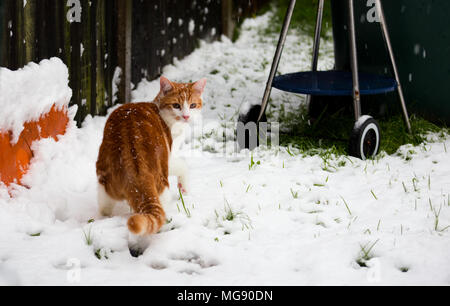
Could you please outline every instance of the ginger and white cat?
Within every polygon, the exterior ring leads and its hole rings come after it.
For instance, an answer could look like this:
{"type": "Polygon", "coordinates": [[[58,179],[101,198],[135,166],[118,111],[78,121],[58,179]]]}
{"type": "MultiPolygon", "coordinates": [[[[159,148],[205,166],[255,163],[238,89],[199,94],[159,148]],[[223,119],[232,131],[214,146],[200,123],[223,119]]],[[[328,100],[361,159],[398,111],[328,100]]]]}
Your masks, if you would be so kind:
{"type": "Polygon", "coordinates": [[[161,91],[152,103],[138,103],[124,105],[113,112],[106,123],[103,142],[100,148],[97,164],[98,188],[98,201],[100,213],[105,216],[111,215],[116,202],[126,200],[135,213],[128,221],[128,228],[135,235],[156,234],[165,223],[166,219],[163,205],[170,201],[169,186],[169,175],[178,176],[178,186],[185,194],[188,186],[186,165],[184,161],[172,153],[178,149],[184,139],[184,126],[200,114],[203,104],[202,97],[206,84],[206,78],[195,83],[183,84],[174,83],[161,76],[161,91]]]}

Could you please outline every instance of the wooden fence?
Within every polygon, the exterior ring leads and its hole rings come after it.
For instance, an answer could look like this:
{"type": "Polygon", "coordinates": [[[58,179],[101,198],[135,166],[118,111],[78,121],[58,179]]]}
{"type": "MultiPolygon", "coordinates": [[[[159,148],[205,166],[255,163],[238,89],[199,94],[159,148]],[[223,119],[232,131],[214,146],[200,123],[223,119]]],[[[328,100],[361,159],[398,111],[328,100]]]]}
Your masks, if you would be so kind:
{"type": "Polygon", "coordinates": [[[116,103],[123,103],[129,101],[132,83],[137,84],[142,78],[153,79],[161,75],[161,68],[170,63],[175,56],[180,59],[194,50],[199,39],[216,40],[223,34],[232,35],[232,29],[236,19],[254,13],[263,1],[257,0],[123,0],[0,0],[0,66],[15,70],[32,61],[37,62],[44,59],[56,56],[62,59],[69,68],[70,76],[70,86],[73,90],[72,104],[80,106],[76,119],[79,125],[87,115],[105,114],[107,109],[116,103]],[[77,2],[81,5],[81,22],[68,22],[68,14],[77,2]],[[117,93],[113,82],[118,67],[122,73],[117,93]]]}

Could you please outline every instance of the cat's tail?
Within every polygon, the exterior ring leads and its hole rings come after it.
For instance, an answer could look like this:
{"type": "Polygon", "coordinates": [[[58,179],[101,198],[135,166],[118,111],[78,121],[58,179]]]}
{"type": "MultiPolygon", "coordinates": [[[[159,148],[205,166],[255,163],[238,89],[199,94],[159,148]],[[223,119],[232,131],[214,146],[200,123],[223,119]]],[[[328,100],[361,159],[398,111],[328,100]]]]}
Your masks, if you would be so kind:
{"type": "Polygon", "coordinates": [[[155,209],[155,212],[144,214],[136,214],[131,217],[128,221],[128,227],[131,233],[138,235],[147,235],[156,234],[161,228],[164,224],[166,220],[165,214],[162,208],[160,209],[155,209]]]}
{"type": "Polygon", "coordinates": [[[160,201],[160,196],[152,184],[150,183],[144,187],[140,186],[135,186],[134,191],[129,196],[129,203],[130,205],[136,213],[136,214],[129,218],[128,225],[130,232],[136,235],[149,235],[157,233],[166,222],[166,216],[162,205],[160,201]]]}

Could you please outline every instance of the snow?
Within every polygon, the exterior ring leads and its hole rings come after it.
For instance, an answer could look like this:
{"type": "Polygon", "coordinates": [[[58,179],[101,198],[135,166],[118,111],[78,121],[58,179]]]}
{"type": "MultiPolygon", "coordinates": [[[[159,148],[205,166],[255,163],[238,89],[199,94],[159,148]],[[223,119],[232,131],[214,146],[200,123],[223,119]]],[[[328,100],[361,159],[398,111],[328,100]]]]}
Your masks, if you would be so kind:
{"type": "Polygon", "coordinates": [[[48,113],[54,104],[59,109],[69,104],[72,94],[72,90],[68,87],[69,79],[68,69],[59,58],[53,58],[49,60],[43,60],[39,64],[31,63],[17,71],[12,71],[5,68],[0,68],[0,132],[4,133],[8,131],[12,131],[12,143],[16,144],[24,127],[24,123],[38,120],[44,114],[48,113]]]}
{"type": "MultiPolygon", "coordinates": [[[[125,203],[115,209],[115,217],[102,219],[97,212],[95,165],[106,117],[88,117],[80,129],[72,122],[66,135],[57,142],[48,138],[34,145],[35,155],[31,170],[24,180],[30,189],[17,186],[9,191],[0,187],[0,284],[115,285],[291,285],[450,284],[450,233],[450,139],[449,135],[429,134],[427,142],[418,147],[404,146],[393,156],[383,154],[374,161],[363,161],[353,158],[329,156],[303,156],[295,149],[282,147],[260,148],[253,153],[225,151],[231,144],[222,142],[224,133],[230,134],[229,122],[235,121],[239,109],[244,102],[253,103],[261,99],[278,37],[262,33],[268,14],[244,22],[241,38],[235,44],[226,39],[210,44],[203,43],[192,55],[165,68],[164,75],[175,81],[196,81],[206,76],[208,80],[204,110],[203,134],[190,140],[181,150],[190,168],[191,188],[184,198],[188,211],[184,209],[178,198],[175,181],[171,177],[173,204],[166,207],[168,222],[159,234],[140,241],[129,235],[126,224],[130,212],[125,203]],[[145,246],[142,256],[135,258],[130,255],[129,246],[145,246]],[[362,250],[370,251],[366,259],[362,250]]],[[[285,73],[309,68],[312,40],[304,35],[290,33],[279,71],[285,73]]],[[[304,104],[306,98],[274,91],[269,109],[275,119],[283,103],[286,110],[296,110],[304,104]]],[[[133,93],[133,101],[150,101],[158,91],[159,81],[142,81],[133,93]]],[[[333,67],[332,43],[324,42],[320,65],[321,69],[333,67]]],[[[76,113],[71,107],[71,117],[76,113]]]]}
{"type": "Polygon", "coordinates": [[[193,37],[195,29],[196,25],[195,26],[195,21],[191,19],[189,22],[189,26],[188,30],[191,37],[192,35],[193,37]]]}
{"type": "Polygon", "coordinates": [[[117,96],[119,89],[122,72],[121,68],[120,67],[116,67],[113,77],[112,84],[112,93],[113,101],[115,104],[117,100],[117,96]]]}

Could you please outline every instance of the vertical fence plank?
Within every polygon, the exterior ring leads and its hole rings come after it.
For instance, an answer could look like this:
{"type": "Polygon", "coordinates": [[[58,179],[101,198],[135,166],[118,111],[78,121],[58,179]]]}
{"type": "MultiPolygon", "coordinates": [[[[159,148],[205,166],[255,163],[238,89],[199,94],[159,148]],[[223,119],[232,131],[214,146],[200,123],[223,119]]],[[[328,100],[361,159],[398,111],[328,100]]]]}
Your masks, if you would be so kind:
{"type": "MultiPolygon", "coordinates": [[[[73,27],[67,17],[69,9],[64,1],[59,7],[59,11],[61,15],[60,22],[60,26],[62,30],[61,38],[62,38],[61,44],[62,52],[62,59],[67,66],[69,71],[69,85],[73,92],[71,101],[70,105],[72,106],[78,104],[79,95],[78,91],[77,82],[75,78],[76,68],[74,68],[72,61],[72,55],[73,51],[71,46],[73,40],[72,36],[75,34],[71,32],[73,27]]],[[[79,125],[79,118],[78,114],[75,119],[79,125]]]]}
{"type": "Polygon", "coordinates": [[[96,21],[94,25],[96,32],[96,40],[95,44],[96,54],[96,83],[94,88],[96,89],[96,100],[95,104],[96,106],[95,115],[102,114],[106,113],[105,106],[105,79],[104,75],[105,57],[105,0],[97,0],[96,21]]]}
{"type": "Polygon", "coordinates": [[[9,42],[8,44],[9,48],[9,52],[7,56],[8,58],[8,68],[14,70],[18,68],[19,66],[18,60],[17,45],[16,41],[18,40],[18,32],[17,27],[18,19],[17,21],[16,0],[6,0],[7,2],[8,15],[10,19],[8,22],[8,28],[9,36],[8,34],[9,42]]]}
{"type": "Polygon", "coordinates": [[[92,72],[91,67],[91,54],[93,51],[91,47],[91,19],[90,0],[81,0],[82,7],[81,38],[80,45],[81,67],[81,102],[79,105],[79,110],[82,118],[86,117],[90,113],[91,109],[92,98],[91,91],[92,72]]]}
{"type": "Polygon", "coordinates": [[[48,6],[47,0],[40,0],[39,4],[36,6],[35,15],[36,13],[35,27],[36,31],[35,35],[36,41],[36,62],[44,58],[48,58],[48,47],[49,43],[48,38],[49,27],[47,18],[50,12],[47,12],[48,6]]]}
{"type": "Polygon", "coordinates": [[[171,63],[172,58],[170,56],[170,41],[168,31],[168,14],[169,6],[167,0],[160,0],[160,12],[161,20],[160,18],[161,25],[159,29],[158,29],[162,38],[161,45],[160,54],[159,52],[160,58],[160,72],[161,68],[171,63]]]}
{"type": "Polygon", "coordinates": [[[205,33],[205,27],[206,19],[205,12],[205,8],[207,8],[207,0],[197,0],[196,10],[197,14],[195,15],[196,19],[195,21],[196,23],[196,34],[198,38],[203,38],[206,36],[205,33]]]}
{"type": "Polygon", "coordinates": [[[98,39],[97,34],[96,24],[97,20],[97,14],[98,0],[90,0],[89,3],[90,4],[89,11],[89,36],[86,41],[88,43],[89,57],[88,59],[89,63],[89,86],[90,102],[88,105],[88,112],[93,116],[95,116],[97,111],[97,104],[96,106],[97,94],[96,88],[97,82],[97,55],[98,51],[97,46],[98,39]]]}
{"type": "Polygon", "coordinates": [[[117,42],[118,64],[122,71],[121,80],[120,79],[118,102],[122,104],[130,102],[131,96],[131,46],[132,24],[132,1],[126,0],[116,0],[118,5],[118,29],[117,42]]]}
{"type": "Polygon", "coordinates": [[[223,23],[222,16],[222,6],[221,8],[222,1],[220,0],[212,0],[209,6],[208,23],[207,27],[209,28],[209,33],[211,40],[217,40],[221,38],[223,26],[222,21],[223,23]]]}
{"type": "Polygon", "coordinates": [[[170,42],[170,55],[173,57],[179,58],[183,57],[183,47],[182,40],[179,39],[180,28],[179,23],[179,10],[184,8],[184,1],[180,2],[175,0],[170,1],[171,6],[168,11],[169,11],[169,17],[171,22],[168,25],[168,31],[169,35],[168,39],[170,42]]]}
{"type": "Polygon", "coordinates": [[[23,24],[24,22],[23,31],[24,57],[24,64],[35,60],[35,52],[34,54],[35,48],[35,14],[36,0],[29,0],[23,4],[23,24]]]}
{"type": "Polygon", "coordinates": [[[153,1],[133,1],[133,12],[132,47],[132,82],[136,84],[141,81],[141,79],[148,76],[149,64],[149,58],[150,60],[152,49],[147,47],[151,44],[150,38],[152,36],[147,29],[150,29],[153,15],[152,12],[154,10],[153,1]]]}
{"type": "MultiPolygon", "coordinates": [[[[58,7],[57,3],[66,2],[63,0],[46,0],[44,1],[45,5],[47,14],[46,15],[46,25],[45,34],[46,32],[45,42],[43,42],[47,44],[47,58],[58,56],[61,46],[60,35],[61,27],[57,27],[58,23],[59,14],[55,14],[58,7]]],[[[38,2],[36,3],[41,3],[43,0],[34,0],[38,2]]]]}
{"type": "Polygon", "coordinates": [[[164,47],[163,43],[164,39],[163,35],[161,33],[163,25],[162,6],[163,1],[159,0],[154,2],[154,6],[152,10],[151,9],[152,14],[150,19],[149,17],[149,23],[148,27],[150,31],[151,35],[149,45],[151,56],[148,69],[150,70],[149,76],[152,80],[162,73],[161,68],[161,53],[164,47]]]}
{"type": "Polygon", "coordinates": [[[62,30],[61,38],[62,38],[61,44],[62,48],[62,59],[65,63],[69,69],[70,72],[72,64],[71,57],[71,24],[69,20],[67,20],[68,7],[64,4],[59,8],[60,15],[61,13],[62,15],[60,21],[60,26],[62,30]]]}
{"type": "Polygon", "coordinates": [[[7,67],[8,65],[8,42],[9,44],[8,37],[9,33],[8,28],[8,12],[7,8],[8,4],[8,1],[0,1],[0,67],[7,67]]]}
{"type": "Polygon", "coordinates": [[[17,58],[17,68],[24,66],[25,63],[24,32],[23,7],[23,1],[16,1],[15,10],[15,17],[16,21],[15,25],[16,29],[16,33],[15,42],[17,58]]]}
{"type": "Polygon", "coordinates": [[[233,13],[233,1],[231,0],[222,0],[222,33],[230,39],[232,39],[234,34],[235,25],[234,21],[232,17],[233,13]]]}
{"type": "Polygon", "coordinates": [[[73,21],[70,25],[70,42],[65,51],[70,57],[70,63],[71,67],[70,74],[70,86],[73,92],[73,103],[77,104],[79,108],[77,114],[75,118],[79,127],[82,122],[84,113],[82,108],[81,93],[81,36],[81,24],[73,21]]]}
{"type": "Polygon", "coordinates": [[[196,27],[194,18],[196,10],[195,6],[195,2],[188,2],[190,3],[186,4],[185,9],[187,13],[185,19],[185,31],[186,35],[185,44],[184,43],[186,52],[191,52],[195,49],[196,45],[195,34],[195,29],[196,27]]]}
{"type": "Polygon", "coordinates": [[[106,56],[105,79],[105,83],[108,99],[108,107],[112,107],[115,102],[115,99],[113,89],[113,79],[115,70],[117,66],[117,54],[115,40],[117,36],[117,25],[115,15],[117,5],[117,1],[107,0],[105,3],[105,26],[107,30],[106,33],[106,40],[105,44],[106,48],[106,56]]]}
{"type": "Polygon", "coordinates": [[[192,38],[191,40],[189,32],[190,16],[189,10],[190,8],[190,3],[186,1],[182,1],[182,5],[177,6],[178,8],[177,13],[178,37],[177,35],[178,41],[177,43],[180,49],[180,53],[177,58],[181,59],[185,54],[189,54],[193,49],[192,38]]]}
{"type": "Polygon", "coordinates": [[[54,30],[56,31],[55,36],[55,45],[54,56],[57,56],[63,60],[64,34],[65,36],[63,23],[67,23],[68,22],[63,12],[64,12],[63,6],[66,6],[66,1],[54,0],[50,0],[49,3],[52,9],[53,13],[55,17],[55,24],[57,28],[54,30]]]}

